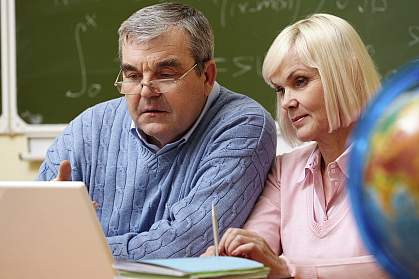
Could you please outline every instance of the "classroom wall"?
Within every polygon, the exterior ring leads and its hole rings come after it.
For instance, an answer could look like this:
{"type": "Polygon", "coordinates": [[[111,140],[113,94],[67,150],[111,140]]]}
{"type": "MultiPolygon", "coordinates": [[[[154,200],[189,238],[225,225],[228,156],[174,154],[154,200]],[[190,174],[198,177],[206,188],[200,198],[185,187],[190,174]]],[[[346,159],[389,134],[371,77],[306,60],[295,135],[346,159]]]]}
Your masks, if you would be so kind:
{"type": "Polygon", "coordinates": [[[36,162],[24,161],[19,158],[19,154],[27,151],[26,141],[26,137],[22,135],[16,136],[0,135],[0,180],[33,180],[37,177],[37,173],[41,162],[36,162]]]}

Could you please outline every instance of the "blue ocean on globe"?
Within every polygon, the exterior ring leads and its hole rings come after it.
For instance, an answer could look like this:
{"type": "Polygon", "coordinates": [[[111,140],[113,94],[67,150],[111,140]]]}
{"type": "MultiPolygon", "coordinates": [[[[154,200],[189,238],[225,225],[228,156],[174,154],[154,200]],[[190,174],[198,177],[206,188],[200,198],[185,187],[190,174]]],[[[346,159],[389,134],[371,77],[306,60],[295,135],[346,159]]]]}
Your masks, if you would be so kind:
{"type": "Polygon", "coordinates": [[[353,132],[351,139],[352,147],[349,163],[350,177],[348,183],[350,196],[353,212],[363,240],[367,248],[376,258],[379,264],[394,278],[419,278],[419,60],[415,60],[401,68],[391,77],[384,82],[382,88],[376,97],[366,109],[353,132]]]}

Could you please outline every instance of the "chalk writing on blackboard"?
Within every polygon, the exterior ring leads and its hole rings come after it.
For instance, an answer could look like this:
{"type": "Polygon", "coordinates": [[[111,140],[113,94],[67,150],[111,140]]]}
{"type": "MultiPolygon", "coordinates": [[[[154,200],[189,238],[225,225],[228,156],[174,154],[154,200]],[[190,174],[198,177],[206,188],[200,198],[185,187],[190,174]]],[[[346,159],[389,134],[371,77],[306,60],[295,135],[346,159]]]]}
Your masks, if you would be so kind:
{"type": "MultiPolygon", "coordinates": [[[[298,15],[300,10],[301,4],[301,0],[283,0],[279,1],[275,0],[264,0],[255,2],[251,1],[243,1],[237,2],[225,0],[222,0],[220,4],[220,25],[223,27],[227,26],[229,18],[234,18],[237,14],[240,15],[258,13],[268,9],[279,12],[285,10],[292,13],[292,18],[295,19],[298,15]]],[[[217,4],[218,4],[218,1],[213,1],[217,4]]]]}
{"type": "Polygon", "coordinates": [[[337,0],[336,3],[336,7],[340,10],[344,10],[347,6],[349,2],[349,0],[337,0]]]}
{"type": "Polygon", "coordinates": [[[361,13],[367,13],[369,12],[373,14],[376,13],[384,12],[386,11],[388,6],[387,4],[387,0],[364,0],[364,1],[363,5],[358,5],[358,11],[361,13]]]}
{"type": "Polygon", "coordinates": [[[80,67],[81,83],[80,90],[76,91],[68,90],[65,93],[66,96],[70,98],[79,98],[87,93],[88,97],[93,98],[99,94],[101,90],[101,84],[97,83],[92,83],[88,86],[86,66],[83,49],[81,41],[81,32],[86,32],[89,27],[96,28],[97,26],[95,19],[95,14],[90,15],[86,13],[84,20],[81,22],[76,23],[74,32],[77,51],[80,67]]]}
{"type": "Polygon", "coordinates": [[[43,117],[41,114],[37,113],[33,113],[28,110],[24,110],[20,115],[27,123],[32,124],[42,124],[43,122],[43,117]]]}
{"type": "Polygon", "coordinates": [[[247,55],[249,56],[244,56],[222,57],[215,57],[215,61],[217,65],[217,73],[224,73],[229,75],[227,76],[234,78],[238,78],[246,74],[251,74],[253,77],[255,73],[260,77],[262,76],[261,71],[262,66],[262,62],[263,56],[255,56],[247,55]]]}
{"type": "Polygon", "coordinates": [[[408,31],[411,38],[411,39],[408,44],[409,47],[411,47],[419,43],[419,26],[409,26],[408,31]]]}
{"type": "MultiPolygon", "coordinates": [[[[291,22],[297,19],[301,15],[302,9],[302,0],[272,0],[250,1],[236,1],[220,0],[222,1],[213,0],[213,3],[219,7],[220,11],[220,25],[225,28],[228,24],[228,21],[236,16],[241,15],[259,13],[265,10],[271,10],[277,12],[284,11],[291,15],[291,22]]],[[[368,13],[373,14],[386,12],[388,8],[387,0],[363,0],[362,3],[358,4],[354,7],[360,14],[368,13]]],[[[343,10],[349,8],[350,0],[336,0],[335,5],[339,10],[343,10]]],[[[320,0],[314,8],[309,12],[314,13],[321,12],[326,4],[327,0],[320,0]]]]}

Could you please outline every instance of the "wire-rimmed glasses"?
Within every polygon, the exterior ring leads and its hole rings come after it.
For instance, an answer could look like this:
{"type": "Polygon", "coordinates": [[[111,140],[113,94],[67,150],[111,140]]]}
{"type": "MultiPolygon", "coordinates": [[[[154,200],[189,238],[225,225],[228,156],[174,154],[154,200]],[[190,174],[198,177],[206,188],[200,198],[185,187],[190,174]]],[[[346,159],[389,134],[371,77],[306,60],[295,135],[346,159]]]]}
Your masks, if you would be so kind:
{"type": "Polygon", "coordinates": [[[197,65],[196,62],[194,65],[178,78],[159,79],[151,80],[147,82],[143,82],[142,80],[123,80],[122,68],[120,71],[114,83],[114,85],[117,89],[120,94],[127,95],[136,95],[140,94],[144,86],[148,86],[153,92],[161,94],[167,93],[173,90],[176,85],[176,83],[186,77],[188,73],[192,71],[197,65]]]}

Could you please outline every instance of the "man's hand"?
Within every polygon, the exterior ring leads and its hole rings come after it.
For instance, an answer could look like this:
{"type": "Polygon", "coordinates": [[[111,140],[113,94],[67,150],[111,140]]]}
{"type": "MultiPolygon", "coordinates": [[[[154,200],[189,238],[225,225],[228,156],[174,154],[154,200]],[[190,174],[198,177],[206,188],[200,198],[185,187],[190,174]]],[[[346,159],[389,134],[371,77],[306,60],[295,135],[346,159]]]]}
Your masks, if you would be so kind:
{"type": "MultiPolygon", "coordinates": [[[[70,181],[71,179],[71,166],[70,161],[66,160],[64,160],[60,162],[59,172],[57,177],[53,180],[56,181],[70,181]]],[[[92,201],[92,205],[95,210],[100,206],[94,201],[92,201]]]]}
{"type": "Polygon", "coordinates": [[[70,161],[66,160],[62,160],[60,164],[58,175],[54,180],[55,181],[70,181],[71,179],[71,166],[70,161]]]}

